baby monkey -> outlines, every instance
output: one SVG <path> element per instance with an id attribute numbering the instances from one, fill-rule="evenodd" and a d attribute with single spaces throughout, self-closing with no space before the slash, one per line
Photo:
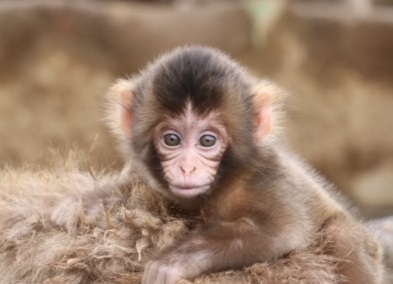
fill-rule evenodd
<path id="1" fill-rule="evenodd" d="M 276 132 L 280 105 L 285 94 L 279 87 L 269 82 L 255 78 L 226 55 L 214 49 L 196 46 L 177 49 L 161 57 L 139 74 L 129 79 L 118 81 L 111 90 L 110 122 L 113 130 L 120 140 L 124 154 L 131 166 L 155 191 L 175 207 L 179 213 L 188 216 L 200 216 L 204 221 L 184 238 L 178 241 L 174 246 L 161 251 L 146 265 L 142 284 L 158 283 L 171 284 L 182 278 L 191 279 L 205 273 L 243 267 L 258 262 L 273 261 L 292 251 L 305 248 L 313 243 L 316 235 L 323 233 L 332 244 L 327 252 L 343 261 L 337 269 L 339 274 L 345 277 L 345 283 L 382 283 L 379 248 L 362 224 L 356 221 L 329 191 L 329 187 L 308 168 L 288 153 L 280 143 L 280 135 Z"/>

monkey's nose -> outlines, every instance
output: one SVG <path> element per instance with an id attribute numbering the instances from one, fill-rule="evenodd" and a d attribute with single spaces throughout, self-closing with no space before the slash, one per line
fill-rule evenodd
<path id="1" fill-rule="evenodd" d="M 193 173 L 196 169 L 196 167 L 194 166 L 180 166 L 180 168 L 183 173 L 184 174 L 189 175 Z"/>

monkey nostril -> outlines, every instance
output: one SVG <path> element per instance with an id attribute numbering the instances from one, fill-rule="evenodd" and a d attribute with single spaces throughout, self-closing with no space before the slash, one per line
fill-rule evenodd
<path id="1" fill-rule="evenodd" d="M 181 171 L 185 174 L 189 174 L 193 173 L 196 169 L 196 167 L 194 166 L 190 167 L 180 166 Z"/>

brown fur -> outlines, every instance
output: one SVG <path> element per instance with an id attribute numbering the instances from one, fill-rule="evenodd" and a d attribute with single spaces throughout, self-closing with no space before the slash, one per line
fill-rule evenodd
<path id="1" fill-rule="evenodd" d="M 124 178 L 117 174 L 97 173 L 92 174 L 76 155 L 71 153 L 63 163 L 60 157 L 47 168 L 28 167 L 21 169 L 4 169 L 0 171 L 0 283 L 12 284 L 17 283 L 126 283 L 131 284 L 140 282 L 144 264 L 155 250 L 171 245 L 175 240 L 185 234 L 196 220 L 170 216 L 167 206 L 150 190 L 146 190 L 146 185 L 134 176 L 130 177 L 128 186 L 120 181 Z M 305 250 L 295 251 L 283 258 L 274 262 L 256 264 L 243 269 L 211 274 L 195 279 L 194 283 L 292 283 L 329 284 L 338 283 L 339 276 L 335 271 L 340 262 L 335 258 L 323 253 L 329 245 L 329 240 L 318 238 L 319 241 Z M 109 206 L 101 206 L 96 218 L 90 218 L 86 212 L 78 211 L 78 223 L 70 222 L 73 226 L 68 231 L 52 225 L 49 218 L 57 201 L 67 198 L 71 195 L 77 197 L 97 189 L 104 186 L 108 191 L 122 192 L 124 198 Z M 100 204 L 104 201 L 98 198 Z"/>
<path id="2" fill-rule="evenodd" d="M 115 86 L 111 94 L 120 106 L 112 110 L 117 120 L 110 120 L 116 131 L 126 129 L 124 133 L 117 133 L 124 148 L 131 152 L 125 158 L 133 163 L 133 169 L 158 193 L 184 214 L 200 216 L 204 220 L 193 232 L 177 242 L 173 247 L 161 251 L 146 265 L 143 283 L 161 282 L 174 283 L 173 279 L 194 277 L 207 272 L 218 271 L 228 268 L 237 268 L 257 262 L 274 260 L 293 251 L 307 247 L 315 242 L 315 236 L 321 233 L 334 244 L 327 253 L 344 260 L 338 271 L 352 283 L 382 283 L 382 271 L 380 250 L 370 233 L 356 220 L 351 216 L 344 203 L 332 193 L 331 187 L 293 156 L 287 152 L 275 130 L 275 116 L 280 113 L 275 110 L 282 98 L 282 90 L 271 83 L 256 79 L 229 57 L 214 49 L 202 47 L 180 48 L 162 56 L 139 74 L 126 81 L 122 81 Z M 220 161 L 214 180 L 202 195 L 187 199 L 177 194 L 171 188 L 176 181 L 165 173 L 173 169 L 165 166 L 154 134 L 160 122 L 182 116 L 191 104 L 195 126 L 211 113 L 218 113 L 227 134 L 228 145 Z M 188 123 L 182 119 L 173 131 L 183 131 Z M 182 155 L 189 155 L 181 146 Z M 193 264 L 193 258 L 198 258 L 198 264 Z M 197 169 L 196 161 L 191 168 Z M 206 169 L 198 166 L 201 173 Z M 180 173 L 178 181 L 183 180 Z"/>
<path id="3" fill-rule="evenodd" d="M 329 279 L 328 283 L 343 282 L 342 277 L 346 276 L 357 283 L 380 283 L 379 248 L 364 228 L 347 214 L 344 208 L 329 195 L 323 182 L 308 174 L 308 170 L 270 140 L 265 139 L 263 145 L 252 145 L 252 129 L 251 116 L 255 110 L 250 107 L 248 97 L 237 97 L 238 92 L 251 93 L 251 77 L 236 82 L 238 66 L 222 57 L 219 53 L 213 53 L 222 59 L 217 64 L 230 79 L 225 87 L 231 99 L 224 100 L 224 122 L 230 135 L 233 156 L 238 172 L 242 174 L 238 182 L 232 178 L 221 184 L 211 196 L 200 204 L 200 214 L 180 216 L 179 206 L 185 209 L 191 208 L 175 199 L 170 204 L 150 190 L 165 190 L 161 184 L 147 178 L 151 188 L 146 189 L 146 184 L 140 180 L 143 170 L 154 170 L 145 164 L 149 156 L 145 146 L 151 143 L 152 128 L 160 119 L 158 114 L 162 108 L 156 96 L 152 95 L 155 85 L 144 76 L 120 83 L 111 91 L 119 94 L 113 124 L 118 129 L 129 130 L 127 126 L 130 122 L 133 126 L 132 143 L 135 149 L 129 153 L 141 157 L 130 161 L 137 163 L 129 164 L 122 174 L 116 177 L 101 175 L 95 178 L 80 171 L 72 171 L 78 178 L 74 180 L 68 172 L 53 172 L 38 182 L 38 189 L 59 185 L 60 191 L 70 185 L 74 190 L 83 186 L 83 191 L 67 195 L 45 198 L 46 205 L 39 208 L 38 223 L 34 221 L 33 234 L 28 236 L 27 241 L 39 239 L 35 244 L 29 243 L 27 251 L 34 256 L 42 258 L 48 262 L 32 262 L 42 265 L 30 280 L 35 281 L 43 274 L 48 273 L 42 279 L 64 282 L 70 281 L 58 278 L 65 273 L 78 274 L 81 270 L 87 272 L 76 281 L 91 282 L 120 282 L 131 277 L 140 280 L 140 272 L 153 253 L 161 251 L 164 258 L 188 257 L 188 253 L 199 245 L 215 249 L 214 260 L 204 258 L 211 266 L 211 270 L 221 270 L 226 267 L 234 268 L 264 260 L 269 261 L 262 270 L 251 268 L 243 269 L 230 276 L 237 281 L 253 281 L 253 275 L 259 280 L 266 276 L 269 281 L 296 279 L 316 283 Z M 4 233 L 7 254 L 19 261 L 27 259 L 26 255 L 18 256 L 22 238 L 18 238 L 19 243 L 9 242 L 7 238 L 20 221 L 24 222 L 37 214 L 26 209 L 28 216 L 18 216 L 14 219 L 13 207 L 4 206 Z M 256 103 L 266 107 L 273 103 L 275 98 L 266 100 L 263 91 L 269 92 L 278 90 L 265 82 L 262 87 L 262 99 Z M 52 248 L 47 244 L 58 232 L 62 233 L 67 246 Z M 259 183 L 250 183 L 250 175 L 256 172 L 242 169 L 251 158 L 251 166 L 259 171 Z M 4 264 L 5 280 L 13 275 L 15 261 L 5 259 Z M 125 101 L 127 93 L 122 88 L 148 94 L 145 98 L 136 96 L 134 101 Z M 29 272 L 20 274 L 23 278 L 35 269 L 20 262 L 18 268 L 28 268 Z M 49 218 L 56 224 L 67 229 L 67 235 L 48 222 Z M 199 99 L 201 114 L 205 114 L 205 100 L 214 98 Z M 179 111 L 173 99 L 166 103 L 175 112 Z M 296 269 L 285 273 L 291 258 Z M 314 274 L 320 267 L 326 273 L 316 278 Z M 213 281 L 215 276 L 225 279 L 224 272 L 207 277 Z M 267 116 L 270 130 L 270 113 L 262 113 L 262 122 Z M 195 232 L 189 232 L 198 225 L 202 239 Z M 200 90 L 199 85 L 194 91 L 204 95 L 208 89 Z M 123 147 L 127 148 L 128 135 L 123 136 Z M 37 204 L 34 199 L 22 193 L 31 204 Z M 164 89 L 169 83 L 164 80 L 159 86 Z M 266 134 L 263 130 L 258 136 L 264 138 Z M 5 198 L 9 199 L 5 182 Z M 133 123 L 134 118 L 145 123 Z M 60 239 L 56 239 L 57 245 L 64 242 Z M 165 103 L 166 97 L 164 93 L 161 103 Z M 34 174 L 29 185 L 34 185 Z M 202 78 L 203 87 L 209 87 Z M 264 230 L 255 232 L 260 225 Z M 144 90 L 139 89 L 143 80 Z M 138 169 L 138 176 L 132 173 Z M 86 236 L 89 242 L 83 243 Z"/>

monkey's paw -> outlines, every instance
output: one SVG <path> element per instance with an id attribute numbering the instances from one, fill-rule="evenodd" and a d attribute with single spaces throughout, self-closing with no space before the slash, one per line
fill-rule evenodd
<path id="1" fill-rule="evenodd" d="M 68 197 L 57 204 L 54 208 L 50 217 L 51 222 L 55 225 L 60 227 L 65 228 L 69 231 L 73 230 L 77 227 L 79 220 L 81 211 L 80 208 L 79 203 L 77 198 L 73 196 Z"/>
<path id="2" fill-rule="evenodd" d="M 179 264 L 173 263 L 167 263 L 160 261 L 151 261 L 146 264 L 145 269 L 142 280 L 142 284 L 174 284 L 185 276 L 184 270 Z"/>

